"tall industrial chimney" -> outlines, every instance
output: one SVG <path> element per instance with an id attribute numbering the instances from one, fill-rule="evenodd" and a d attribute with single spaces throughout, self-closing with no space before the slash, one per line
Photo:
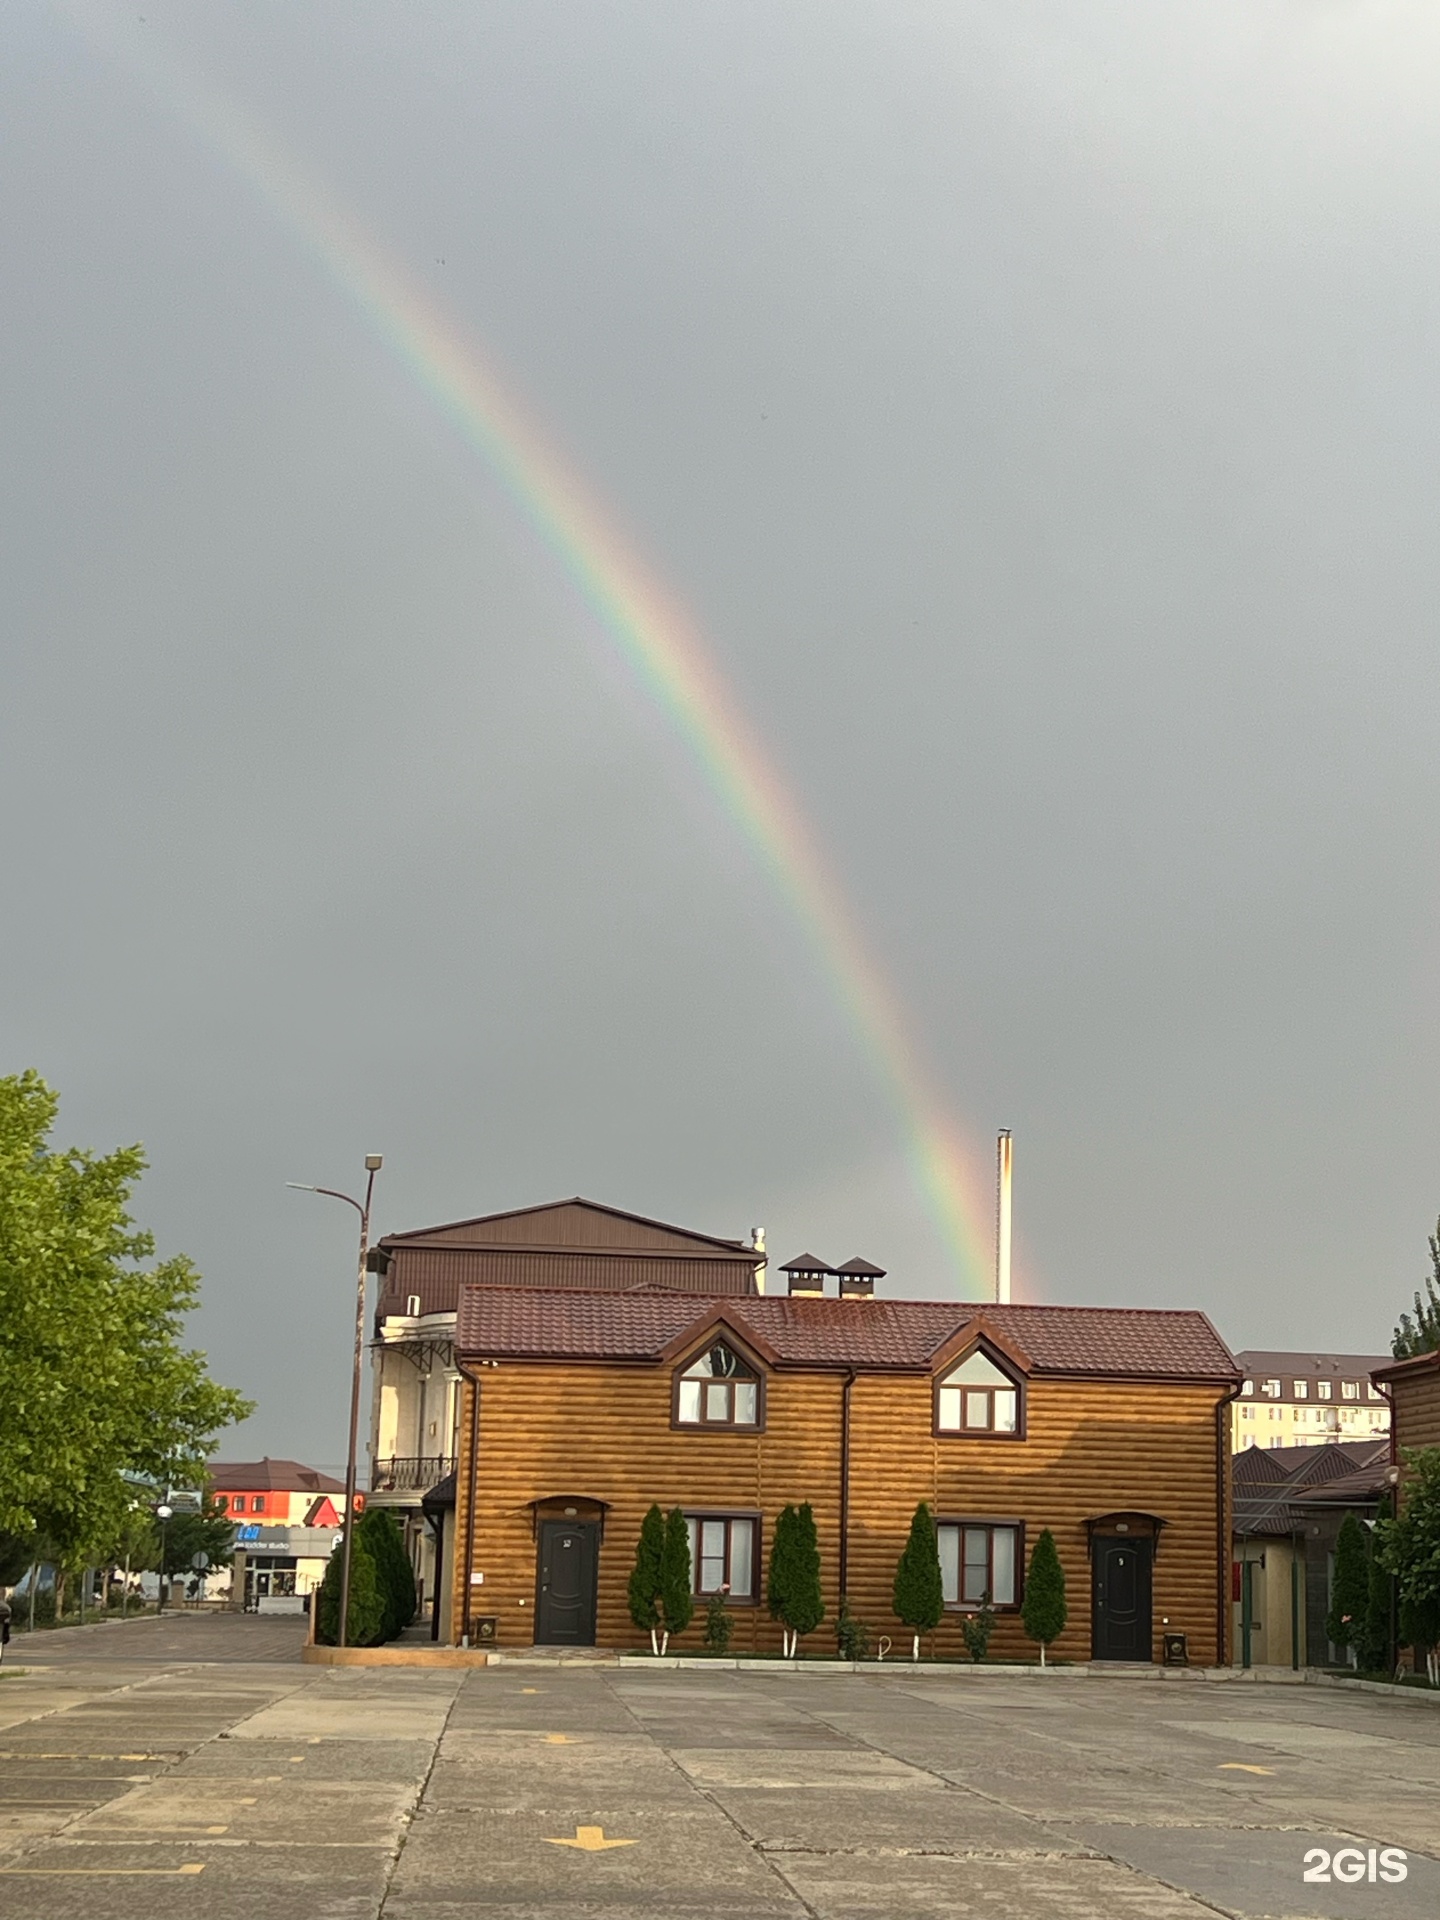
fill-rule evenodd
<path id="1" fill-rule="evenodd" d="M 997 1304 L 1009 1304 L 1011 1297 L 1012 1163 L 1012 1131 L 1007 1128 L 999 1131 L 997 1138 L 997 1213 L 995 1295 Z"/>

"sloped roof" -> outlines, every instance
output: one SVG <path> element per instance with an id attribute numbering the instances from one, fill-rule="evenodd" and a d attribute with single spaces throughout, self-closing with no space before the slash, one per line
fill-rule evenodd
<path id="1" fill-rule="evenodd" d="M 500 1358 L 654 1361 L 692 1329 L 697 1338 L 719 1317 L 772 1353 L 778 1366 L 928 1371 L 939 1351 L 977 1321 L 1022 1349 L 1035 1372 L 1234 1381 L 1239 1369 L 1204 1314 L 1188 1311 L 1009 1305 L 1002 1307 L 963 1302 L 817 1299 L 741 1296 L 699 1302 L 692 1296 L 652 1291 L 606 1294 L 523 1288 L 468 1287 L 461 1298 L 456 1341 L 461 1353 Z"/>
<path id="2" fill-rule="evenodd" d="M 622 1251 L 672 1256 L 688 1252 L 713 1258 L 718 1252 L 759 1262 L 764 1255 L 742 1241 L 717 1237 L 655 1220 L 578 1196 L 383 1236 L 378 1244 L 387 1250 L 419 1246 L 498 1249 Z"/>
<path id="3" fill-rule="evenodd" d="M 321 1473 L 296 1461 L 265 1457 L 259 1462 L 233 1462 L 211 1461 L 206 1468 L 215 1492 L 286 1491 L 344 1494 L 344 1482 Z"/>
<path id="4" fill-rule="evenodd" d="M 1389 1439 L 1356 1443 L 1328 1443 L 1317 1447 L 1247 1448 L 1234 1457 L 1234 1526 L 1239 1535 L 1276 1537 L 1286 1535 L 1307 1524 L 1307 1505 L 1364 1505 L 1376 1499 L 1385 1484 L 1389 1461 Z"/>

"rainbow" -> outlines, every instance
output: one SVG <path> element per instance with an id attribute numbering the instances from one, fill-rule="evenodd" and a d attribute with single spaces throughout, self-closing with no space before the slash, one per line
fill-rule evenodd
<path id="1" fill-rule="evenodd" d="M 259 122 L 178 64 L 151 32 L 122 39 L 111 22 L 66 6 L 63 16 L 95 50 L 127 67 L 265 200 L 499 483 L 580 593 L 620 660 L 683 743 L 704 779 L 807 939 L 830 992 L 873 1070 L 898 1127 L 912 1179 L 938 1231 L 955 1285 L 980 1297 L 988 1291 L 993 1268 L 992 1203 L 973 1171 L 976 1160 L 920 1061 L 895 998 L 862 939 L 851 911 L 790 792 L 766 757 L 690 618 L 625 541 L 581 480 L 447 312 Z"/>

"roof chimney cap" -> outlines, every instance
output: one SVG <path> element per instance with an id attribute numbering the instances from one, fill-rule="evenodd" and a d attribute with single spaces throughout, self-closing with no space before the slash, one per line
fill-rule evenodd
<path id="1" fill-rule="evenodd" d="M 885 1277 L 887 1271 L 859 1257 L 853 1257 L 835 1270 L 841 1277 L 848 1274 L 876 1279 Z"/>
<path id="2" fill-rule="evenodd" d="M 780 1270 L 787 1275 L 789 1283 L 789 1293 L 793 1296 L 823 1297 L 825 1277 L 834 1270 L 822 1259 L 810 1253 L 801 1253 L 783 1265 Z"/>
<path id="3" fill-rule="evenodd" d="M 858 1257 L 854 1257 L 837 1269 L 840 1297 L 844 1299 L 864 1299 L 873 1298 L 876 1279 L 884 1277 L 886 1271 Z"/>

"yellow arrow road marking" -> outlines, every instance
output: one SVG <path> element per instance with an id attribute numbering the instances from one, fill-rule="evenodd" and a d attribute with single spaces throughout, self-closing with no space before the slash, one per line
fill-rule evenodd
<path id="1" fill-rule="evenodd" d="M 637 1844 L 635 1840 L 606 1838 L 602 1826 L 577 1826 L 574 1838 L 547 1839 L 546 1843 L 564 1846 L 584 1851 L 600 1851 Z"/>
<path id="2" fill-rule="evenodd" d="M 534 1687 L 521 1687 L 520 1692 L 525 1695 L 533 1695 L 541 1693 L 544 1690 Z"/>
<path id="3" fill-rule="evenodd" d="M 552 1744 L 578 1744 L 572 1737 L 562 1733 L 553 1733 L 543 1736 L 545 1743 Z"/>
<path id="4" fill-rule="evenodd" d="M 0 1875 L 33 1877 L 43 1876 L 136 1877 L 169 1877 L 198 1875 L 206 1869 L 204 1863 L 188 1863 L 173 1869 L 42 1868 L 8 1867 L 0 1869 Z"/>
<path id="5" fill-rule="evenodd" d="M 1232 1763 L 1220 1763 L 1220 1770 L 1238 1770 L 1257 1775 L 1273 1775 L 1276 1769 L 1247 1763 Z"/>

